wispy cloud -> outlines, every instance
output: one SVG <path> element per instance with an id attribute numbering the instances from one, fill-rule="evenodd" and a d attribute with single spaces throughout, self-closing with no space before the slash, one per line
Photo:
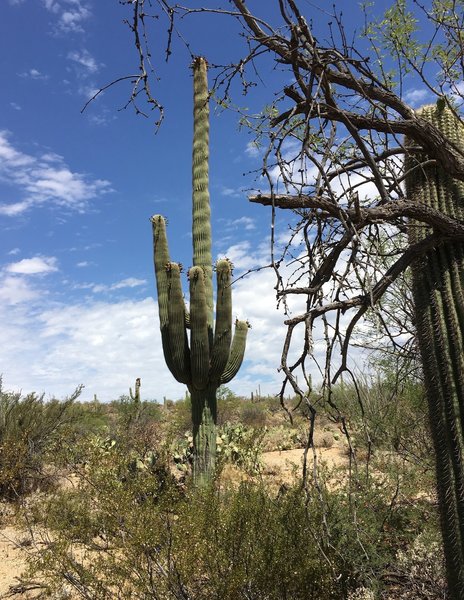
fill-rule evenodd
<path id="1" fill-rule="evenodd" d="M 0 215 L 11 217 L 17 216 L 23 213 L 29 209 L 32 204 L 26 201 L 22 202 L 11 203 L 5 204 L 0 204 Z"/>
<path id="2" fill-rule="evenodd" d="M 87 117 L 89 122 L 97 126 L 105 126 L 115 119 L 114 113 L 113 115 L 107 109 L 103 109 L 103 111 L 98 114 L 93 113 L 89 113 Z M 86 99 L 92 98 L 94 94 L 89 95 L 85 95 Z"/>
<path id="3" fill-rule="evenodd" d="M 4 276 L 0 276 L 0 304 L 5 312 L 2 322 L 4 325 L 9 323 L 7 311 L 9 306 L 17 305 L 35 299 L 39 296 L 38 292 L 32 288 L 28 281 L 24 277 L 20 277 L 12 275 L 8 275 Z"/>
<path id="4" fill-rule="evenodd" d="M 414 107 L 416 107 L 422 104 L 427 101 L 430 97 L 430 92 L 425 89 L 411 89 L 406 92 L 404 97 L 406 101 Z"/>
<path id="5" fill-rule="evenodd" d="M 9 185 L 17 188 L 23 197 L 21 200 L 11 203 L 6 203 L 0 199 L 0 214 L 13 217 L 22 213 L 33 206 L 48 204 L 56 205 L 81 212 L 85 212 L 89 205 L 89 201 L 111 190 L 110 183 L 105 180 L 92 178 L 88 175 L 72 171 L 59 155 L 49 153 L 36 157 L 17 150 L 9 140 L 9 134 L 5 131 L 0 131 L 0 180 Z"/>
<path id="6" fill-rule="evenodd" d="M 90 73 L 97 73 L 100 67 L 99 63 L 96 60 L 87 50 L 83 49 L 79 51 L 73 51 L 68 53 L 68 59 L 86 69 Z"/>
<path id="7" fill-rule="evenodd" d="M 84 83 L 80 85 L 79 84 L 77 91 L 79 95 L 83 96 L 87 100 L 94 97 L 100 89 L 92 83 Z M 103 123 L 98 123 L 101 124 Z"/>
<path id="8" fill-rule="evenodd" d="M 112 291 L 127 288 L 132 288 L 144 285 L 148 282 L 144 279 L 132 278 L 127 278 L 111 285 L 107 285 L 99 284 L 92 286 L 92 291 L 98 293 L 96 292 Z"/>
<path id="9" fill-rule="evenodd" d="M 132 289 L 136 287 L 144 286 L 148 280 L 130 277 L 111 284 L 83 283 L 79 283 L 74 286 L 76 290 L 77 289 L 90 290 L 95 293 L 109 292 L 122 289 Z M 82 267 L 87 266 L 91 263 L 84 261 L 76 266 Z"/>
<path id="10" fill-rule="evenodd" d="M 43 4 L 46 9 L 56 17 L 55 27 L 57 33 L 80 33 L 84 32 L 83 23 L 91 17 L 91 11 L 89 5 L 81 0 L 43 0 Z"/>
<path id="11" fill-rule="evenodd" d="M 23 78 L 31 79 L 36 80 L 41 80 L 46 81 L 49 77 L 50 76 L 44 74 L 37 69 L 33 68 L 30 68 L 30 69 L 24 72 L 19 73 L 19 76 Z"/>
<path id="12" fill-rule="evenodd" d="M 22 107 L 18 104 L 17 103 L 12 101 L 10 104 L 11 108 L 12 108 L 17 111 L 21 111 L 22 109 Z"/>
<path id="13" fill-rule="evenodd" d="M 59 396 L 69 394 L 80 382 L 85 384 L 83 399 L 91 399 L 95 392 L 103 402 L 115 398 L 126 392 L 136 377 L 141 377 L 144 397 L 161 399 L 165 396 L 176 399 L 184 395 L 185 387 L 176 382 L 165 365 L 160 337 L 157 304 L 150 298 L 112 302 L 94 302 L 46 307 L 38 293 L 34 298 L 34 289 L 24 283 L 21 289 L 16 286 L 19 277 L 3 289 L 0 281 L 0 298 L 9 293 L 11 303 L 8 313 L 0 301 L 0 320 L 7 325 L 0 330 L 0 361 L 4 375 L 4 383 L 7 388 L 42 391 Z M 230 387 L 239 393 L 248 394 L 256 388 L 256 376 L 253 371 L 259 365 L 261 369 L 259 379 L 263 393 L 272 393 L 279 389 L 280 376 L 276 370 L 279 364 L 280 340 L 283 333 L 282 316 L 275 310 L 273 295 L 268 293 L 272 282 L 272 273 L 259 273 L 255 278 L 234 284 L 234 317 L 249 318 L 253 326 L 250 332 L 246 360 L 238 376 L 231 382 Z M 262 301 L 256 302 L 257 293 Z"/>
<path id="14" fill-rule="evenodd" d="M 232 261 L 234 268 L 241 271 L 245 271 L 261 265 L 261 259 L 252 251 L 252 247 L 249 241 L 243 241 L 229 247 L 226 252 L 226 256 Z"/>
<path id="15" fill-rule="evenodd" d="M 221 195 L 228 197 L 242 198 L 245 197 L 246 193 L 246 189 L 242 187 L 236 188 L 232 188 L 223 186 L 221 189 Z"/>
<path id="16" fill-rule="evenodd" d="M 248 141 L 245 151 L 246 155 L 252 158 L 257 158 L 260 154 L 259 145 L 255 142 L 254 141 L 250 141 L 249 143 Z"/>
<path id="17" fill-rule="evenodd" d="M 31 281 L 32 277 L 38 275 L 43 276 L 58 271 L 57 261 L 56 257 L 38 256 L 24 259 L 19 261 L 7 264 L 0 272 L 0 304 L 5 312 L 3 320 L 0 313 L 0 319 L 5 324 L 9 322 L 7 312 L 9 307 L 23 304 L 32 300 L 40 300 L 46 295 L 46 291 L 40 289 Z M 15 248 L 7 254 L 14 255 L 18 253 L 19 249 Z M 33 280 L 37 283 L 37 279 Z"/>
<path id="18" fill-rule="evenodd" d="M 255 224 L 254 219 L 249 217 L 243 216 L 233 220 L 227 221 L 226 226 L 233 229 L 240 229 L 250 231 L 256 228 Z"/>
<path id="19" fill-rule="evenodd" d="M 10 263 L 5 270 L 10 273 L 15 274 L 30 275 L 41 274 L 45 274 L 57 271 L 58 269 L 57 264 L 57 260 L 55 257 L 35 256 L 35 257 L 24 259 L 14 263 Z"/>

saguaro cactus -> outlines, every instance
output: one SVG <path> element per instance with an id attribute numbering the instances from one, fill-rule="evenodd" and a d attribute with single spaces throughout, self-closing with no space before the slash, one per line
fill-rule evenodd
<path id="1" fill-rule="evenodd" d="M 249 323 L 245 321 L 236 321 L 234 335 L 232 336 L 231 262 L 227 259 L 219 260 L 216 265 L 217 284 L 216 321 L 214 327 L 214 308 L 213 299 L 210 206 L 208 183 L 209 139 L 209 114 L 206 60 L 198 58 L 193 62 L 194 84 L 194 127 L 192 176 L 193 180 L 193 265 L 188 274 L 190 293 L 190 312 L 185 306 L 181 282 L 181 265 L 170 260 L 166 232 L 166 220 L 160 215 L 153 216 L 154 260 L 157 286 L 162 345 L 167 366 L 178 381 L 187 385 L 191 397 L 194 452 L 194 477 L 197 482 L 210 481 L 215 466 L 217 408 L 216 393 L 219 386 L 230 381 L 237 373 L 243 360 Z"/>
<path id="2" fill-rule="evenodd" d="M 429 406 L 430 424 L 435 449 L 438 498 L 449 586 L 451 597 L 455 600 L 464 598 L 464 440 L 463 434 L 464 416 L 464 249 L 463 243 L 446 243 L 431 250 L 413 265 L 412 270 L 417 333 Z M 406 161 L 406 189 L 408 199 L 422 203 L 460 220 L 464 219 L 464 184 L 451 178 L 439 164 L 422 165 L 426 157 L 426 147 L 422 153 L 410 156 Z M 464 126 L 447 107 L 433 105 L 422 108 L 420 115 L 434 124 L 457 146 L 464 150 Z M 430 229 L 415 223 L 410 223 L 410 243 L 417 242 L 430 233 Z M 406 145 L 414 146 L 413 142 L 406 140 Z"/>

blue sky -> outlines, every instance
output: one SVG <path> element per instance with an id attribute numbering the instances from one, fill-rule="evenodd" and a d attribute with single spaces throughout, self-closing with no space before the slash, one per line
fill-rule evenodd
<path id="1" fill-rule="evenodd" d="M 81 114 L 82 106 L 97 89 L 113 80 L 137 71 L 137 58 L 127 26 L 122 23 L 131 13 L 115 0 L 4 0 L 0 13 L 0 67 L 3 84 L 0 93 L 0 367 L 4 388 L 60 396 L 71 393 L 78 383 L 86 385 L 82 398 L 91 399 L 95 393 L 104 402 L 127 392 L 136 377 L 141 377 L 144 398 L 182 397 L 185 387 L 176 383 L 165 366 L 160 346 L 152 257 L 150 214 L 161 213 L 168 218 L 171 256 L 186 265 L 191 265 L 191 185 L 192 91 L 189 53 L 177 40 L 168 66 L 163 61 L 165 24 L 152 34 L 154 61 L 160 80 L 152 82 L 153 90 L 167 111 L 160 131 L 155 135 L 154 118 L 137 117 L 132 109 L 120 110 L 131 94 L 128 82 L 107 90 Z M 237 273 L 269 262 L 269 211 L 248 203 L 246 190 L 257 185 L 252 171 L 259 168 L 260 158 L 247 132 L 239 130 L 236 113 L 212 110 L 210 184 L 213 218 L 214 256 L 228 256 L 236 265 Z M 248 395 L 260 386 L 263 393 L 277 393 L 281 379 L 278 370 L 285 316 L 275 308 L 273 273 L 263 271 L 237 282 L 234 287 L 234 315 L 252 321 L 246 360 L 238 377 L 229 384 L 234 391 Z M 183 31 L 195 54 L 203 54 L 212 63 L 231 62 L 244 49 L 232 19 L 203 16 L 186 19 Z M 280 73 L 267 70 L 266 85 L 245 98 L 236 89 L 238 101 L 252 112 L 273 100 L 275 90 L 285 82 Z M 286 232 L 284 215 L 279 218 Z"/>

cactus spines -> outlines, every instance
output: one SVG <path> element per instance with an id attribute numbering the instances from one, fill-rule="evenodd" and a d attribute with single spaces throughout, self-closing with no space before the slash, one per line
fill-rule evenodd
<path id="1" fill-rule="evenodd" d="M 450 596 L 453 600 L 464 599 L 464 289 L 464 247 L 462 243 L 447 242 L 429 251 L 412 265 L 413 287 L 418 344 L 420 349 L 429 408 L 430 424 L 435 451 L 438 498 Z M 451 178 L 442 166 L 433 164 L 423 165 L 427 158 L 426 147 L 422 153 L 409 156 L 406 161 L 406 190 L 408 199 L 425 204 L 455 218 L 462 219 L 464 215 L 464 184 Z M 464 127 L 450 109 L 441 104 L 423 107 L 418 114 L 433 123 L 458 147 L 464 152 Z M 410 223 L 409 243 L 416 243 L 430 233 L 429 229 L 417 223 Z M 406 148 L 410 142 L 406 139 Z"/>
<path id="2" fill-rule="evenodd" d="M 210 202 L 208 184 L 209 136 L 209 115 L 206 60 L 198 58 L 193 62 L 194 84 L 194 129 L 192 174 L 193 186 L 192 201 L 193 265 L 188 272 L 190 303 L 190 311 L 186 310 L 181 283 L 181 269 L 179 264 L 170 260 L 166 232 L 166 222 L 163 216 L 156 215 L 151 218 L 153 228 L 154 258 L 163 351 L 168 368 L 178 381 L 187 385 L 191 397 L 194 451 L 194 478 L 197 483 L 207 483 L 214 473 L 216 452 L 217 390 L 222 383 L 229 382 L 237 373 L 243 359 L 249 325 L 246 321 L 236 321 L 233 334 L 231 285 L 232 263 L 227 259 L 220 259 L 216 265 L 217 292 L 216 307 L 216 322 L 214 323 L 212 250 L 211 244 Z"/>

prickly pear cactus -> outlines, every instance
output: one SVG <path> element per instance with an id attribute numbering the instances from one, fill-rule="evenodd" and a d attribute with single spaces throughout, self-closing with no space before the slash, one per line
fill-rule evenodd
<path id="1" fill-rule="evenodd" d="M 429 405 L 430 422 L 436 457 L 437 487 L 446 561 L 451 598 L 455 600 L 464 598 L 464 408 L 464 246 L 460 243 L 444 243 L 430 251 L 412 266 L 416 326 Z M 406 160 L 406 190 L 408 199 L 421 203 L 460 220 L 464 219 L 464 184 L 451 178 L 441 166 L 436 164 L 424 164 L 427 158 L 426 147 L 422 153 L 412 153 Z M 442 131 L 453 143 L 464 151 L 464 127 L 448 107 L 441 104 L 424 107 L 420 112 L 420 116 L 430 121 Z M 409 229 L 410 243 L 416 243 L 432 232 L 422 224 L 412 222 Z M 406 146 L 415 144 L 406 139 Z"/>
<path id="2" fill-rule="evenodd" d="M 194 84 L 194 128 L 192 173 L 193 185 L 193 227 L 193 265 L 188 274 L 190 297 L 190 311 L 186 310 L 181 281 L 181 265 L 170 260 L 166 231 L 166 220 L 160 215 L 153 216 L 154 262 L 158 296 L 159 313 L 163 351 L 167 365 L 176 380 L 187 385 L 191 396 L 194 452 L 194 478 L 198 483 L 210 481 L 214 473 L 216 453 L 217 389 L 221 384 L 229 382 L 237 373 L 243 360 L 249 323 L 245 321 L 236 321 L 233 333 L 231 283 L 232 265 L 228 259 L 219 260 L 216 265 L 217 292 L 216 305 L 216 320 L 214 324 L 213 279 L 208 165 L 209 161 L 209 116 L 206 60 L 198 58 L 193 62 Z"/>

